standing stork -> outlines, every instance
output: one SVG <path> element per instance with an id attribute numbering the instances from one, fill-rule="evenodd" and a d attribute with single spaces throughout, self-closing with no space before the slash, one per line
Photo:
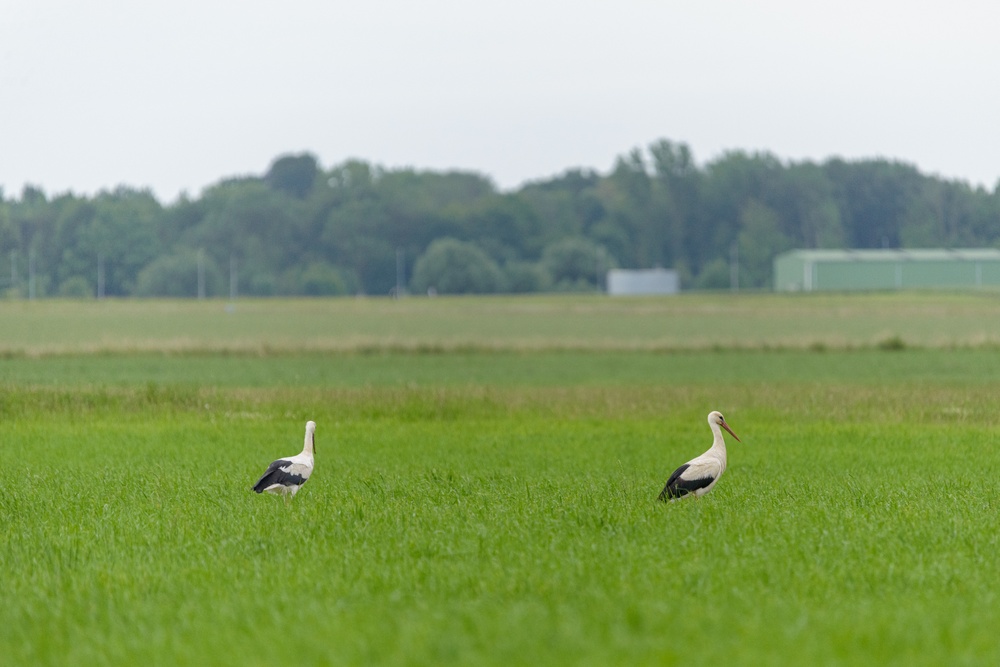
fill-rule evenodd
<path id="1" fill-rule="evenodd" d="M 706 494 L 713 488 L 727 467 L 727 452 L 721 429 L 728 431 L 737 441 L 741 441 L 731 429 L 720 412 L 714 411 L 708 415 L 708 421 L 714 436 L 713 444 L 709 450 L 679 467 L 672 473 L 658 498 L 660 501 L 675 500 L 690 494 L 696 497 Z"/>
<path id="2" fill-rule="evenodd" d="M 265 491 L 276 494 L 284 495 L 288 500 L 289 494 L 292 498 L 309 478 L 314 468 L 314 455 L 316 422 L 309 420 L 306 424 L 304 446 L 303 451 L 297 455 L 277 460 L 271 463 L 265 472 L 253 487 L 253 490 L 259 494 Z"/>

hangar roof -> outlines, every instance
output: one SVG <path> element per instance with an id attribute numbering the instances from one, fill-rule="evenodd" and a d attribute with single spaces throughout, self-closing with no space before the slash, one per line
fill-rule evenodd
<path id="1" fill-rule="evenodd" d="M 837 250 L 793 250 L 778 256 L 791 256 L 808 261 L 834 261 L 838 262 L 853 261 L 950 261 L 958 260 L 971 261 L 1000 261 L 1000 249 L 990 248 L 967 248 L 963 249 L 873 249 Z"/>

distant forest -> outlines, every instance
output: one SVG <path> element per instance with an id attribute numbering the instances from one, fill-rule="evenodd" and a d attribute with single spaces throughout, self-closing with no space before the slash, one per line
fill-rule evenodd
<path id="1" fill-rule="evenodd" d="M 889 160 L 786 162 L 768 153 L 730 152 L 699 166 L 685 144 L 663 140 L 621 156 L 608 174 L 576 169 L 502 193 L 487 177 L 474 173 L 387 169 L 354 159 L 325 170 L 311 153 L 279 156 L 263 175 L 227 179 L 205 189 L 197 198 L 183 197 L 166 206 L 147 191 L 121 187 L 86 198 L 68 193 L 51 196 L 32 186 L 13 199 L 0 192 L 0 288 L 10 297 L 171 296 L 289 295 L 390 294 L 398 289 L 417 294 L 577 291 L 600 290 L 607 269 L 664 267 L 678 269 L 683 289 L 729 289 L 736 266 L 739 288 L 770 288 L 773 256 L 791 248 L 997 247 L 1000 243 L 1000 184 L 992 191 L 923 174 L 911 165 Z"/>

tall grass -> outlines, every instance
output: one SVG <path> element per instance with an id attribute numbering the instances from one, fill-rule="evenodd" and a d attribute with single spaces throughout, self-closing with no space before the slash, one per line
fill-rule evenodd
<path id="1" fill-rule="evenodd" d="M 461 374 L 469 359 L 440 355 L 434 372 L 418 357 L 238 357 L 227 381 L 212 358 L 169 358 L 187 369 L 158 382 L 140 381 L 150 357 L 113 357 L 121 382 L 86 366 L 71 384 L 54 381 L 80 358 L 43 359 L 34 380 L 29 370 L 0 389 L 0 543 L 7 595 L 0 611 L 0 651 L 11 664 L 325 664 L 788 664 L 990 664 L 998 658 L 1000 494 L 995 483 L 999 465 L 990 352 L 908 352 L 617 354 L 583 373 L 574 354 L 487 355 L 471 378 Z M 705 414 L 720 408 L 745 443 L 730 442 L 730 468 L 713 493 L 696 501 L 662 504 L 654 499 L 671 469 L 710 444 Z M 299 451 L 305 419 L 318 421 L 316 474 L 291 505 L 248 490 L 270 459 Z M 311 376 L 305 368 L 324 363 L 357 368 Z M 618 382 L 599 380 L 618 364 L 627 368 Z"/>
<path id="2" fill-rule="evenodd" d="M 325 353 L 213 354 L 144 353 L 0 358 L 0 385 L 74 387 L 142 386 L 149 391 L 188 391 L 199 388 L 276 388 L 431 387 L 479 386 L 502 387 L 569 387 L 592 386 L 635 387 L 692 385 L 713 387 L 752 383 L 800 383 L 873 386 L 887 383 L 980 384 L 996 382 L 994 367 L 1000 357 L 1000 350 L 984 348 L 948 350 L 926 349 L 887 351 L 874 348 L 849 351 L 831 350 L 620 352 L 609 351 L 404 353 L 393 352 L 330 354 Z"/>

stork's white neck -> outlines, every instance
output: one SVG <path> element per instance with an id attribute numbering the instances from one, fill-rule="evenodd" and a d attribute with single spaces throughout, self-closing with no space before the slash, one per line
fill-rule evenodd
<path id="1" fill-rule="evenodd" d="M 312 457 L 314 456 L 314 431 L 307 431 L 305 436 L 304 443 L 304 448 L 302 453 Z"/>
<path id="2" fill-rule="evenodd" d="M 721 427 L 717 424 L 713 422 L 709 422 L 713 435 L 713 442 L 711 450 L 720 451 L 724 456 L 726 451 L 726 447 L 722 433 Z"/>

